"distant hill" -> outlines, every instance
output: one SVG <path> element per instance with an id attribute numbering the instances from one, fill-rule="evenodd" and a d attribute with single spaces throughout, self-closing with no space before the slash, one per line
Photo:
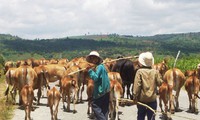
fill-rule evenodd
<path id="1" fill-rule="evenodd" d="M 29 40 L 7 34 L 0 34 L 0 49 L 2 54 L 6 60 L 13 60 L 26 59 L 31 57 L 34 58 L 41 58 L 43 57 L 48 59 L 53 58 L 59 58 L 63 57 L 71 59 L 72 58 L 86 55 L 92 50 L 98 50 L 103 58 L 110 57 L 116 57 L 119 55 L 129 56 L 130 55 L 136 55 L 144 51 L 152 51 L 156 54 L 161 55 L 176 55 L 177 51 L 181 50 L 182 54 L 188 55 L 191 54 L 200 54 L 200 32 L 195 33 L 190 33 L 170 34 L 166 34 L 150 36 L 143 36 L 121 35 L 114 34 L 106 35 L 92 35 L 76 36 L 63 38 L 51 39 L 45 39 Z"/>

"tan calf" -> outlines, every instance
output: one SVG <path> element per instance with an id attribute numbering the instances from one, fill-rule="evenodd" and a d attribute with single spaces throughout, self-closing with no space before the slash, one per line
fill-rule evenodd
<path id="1" fill-rule="evenodd" d="M 51 116 L 51 120 L 57 120 L 58 107 L 61 97 L 61 95 L 59 91 L 54 87 L 52 89 L 47 91 L 48 106 L 50 107 Z"/>
<path id="2" fill-rule="evenodd" d="M 117 80 L 122 86 L 122 79 L 119 73 L 117 72 L 108 72 L 108 76 L 110 80 Z"/>
<path id="3" fill-rule="evenodd" d="M 23 105 L 25 110 L 25 120 L 31 120 L 31 115 L 32 105 L 34 97 L 34 95 L 33 88 L 31 86 L 27 85 L 25 85 L 22 89 L 20 93 L 20 95 L 22 98 Z"/>
<path id="4" fill-rule="evenodd" d="M 116 80 L 110 80 L 110 100 L 109 107 L 109 111 L 111 115 L 111 120 L 115 120 L 113 119 L 118 120 L 119 118 L 118 114 L 119 106 L 119 99 L 122 97 L 123 93 L 123 89 L 121 84 Z M 116 113 L 116 115 L 113 114 Z"/>
<path id="5" fill-rule="evenodd" d="M 169 120 L 171 119 L 171 110 L 169 114 L 168 112 L 168 108 L 169 98 L 169 87 L 167 83 L 165 82 L 163 82 L 161 86 L 159 88 L 159 104 L 161 111 L 162 112 L 163 112 L 164 117 Z M 164 104 L 164 108 L 165 108 L 163 111 L 162 105 L 162 101 Z M 173 98 L 174 100 L 174 97 Z"/>
<path id="6" fill-rule="evenodd" d="M 87 98 L 88 102 L 88 109 L 87 114 L 91 114 L 92 112 L 92 104 L 91 106 L 93 94 L 94 88 L 94 81 L 91 79 L 89 79 L 87 85 L 87 92 L 88 100 Z"/>
<path id="7" fill-rule="evenodd" d="M 63 109 L 67 111 L 68 112 L 70 112 L 70 104 L 71 100 L 73 100 L 73 104 L 74 108 L 73 113 L 77 112 L 76 111 L 75 108 L 75 104 L 77 100 L 77 95 L 78 87 L 76 82 L 78 81 L 74 80 L 72 76 L 65 76 L 63 79 L 62 77 L 61 84 L 62 100 L 63 104 Z M 66 100 L 66 96 L 67 98 L 67 110 L 64 103 Z"/>
<path id="8" fill-rule="evenodd" d="M 185 88 L 188 94 L 189 102 L 189 111 L 193 113 L 198 113 L 198 109 L 197 105 L 198 99 L 197 99 L 199 91 L 200 84 L 199 80 L 195 74 L 187 78 L 185 84 Z"/>

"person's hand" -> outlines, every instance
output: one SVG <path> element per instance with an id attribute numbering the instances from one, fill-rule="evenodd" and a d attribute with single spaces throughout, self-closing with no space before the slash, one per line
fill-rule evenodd
<path id="1" fill-rule="evenodd" d="M 136 95 L 133 94 L 133 100 L 132 98 L 133 102 L 133 105 L 137 104 L 138 101 Z"/>
<path id="2" fill-rule="evenodd" d="M 136 100 L 138 99 L 133 99 L 133 105 L 136 105 L 138 101 Z"/>
<path id="3" fill-rule="evenodd" d="M 86 68 L 86 72 L 87 71 L 91 69 L 96 65 L 93 64 L 88 64 Z"/>
<path id="4" fill-rule="evenodd" d="M 91 69 L 91 66 L 87 66 L 85 70 L 88 71 Z"/>

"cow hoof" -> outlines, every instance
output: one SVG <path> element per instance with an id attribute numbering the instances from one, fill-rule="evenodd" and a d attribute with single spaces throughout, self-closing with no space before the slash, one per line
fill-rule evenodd
<path id="1" fill-rule="evenodd" d="M 77 113 L 77 111 L 75 110 L 73 110 L 73 114 Z"/>
<path id="2" fill-rule="evenodd" d="M 198 109 L 195 109 L 194 113 L 197 114 L 199 113 Z"/>
<path id="3" fill-rule="evenodd" d="M 67 107 L 66 112 L 70 112 L 70 109 L 68 108 Z"/>
<path id="4" fill-rule="evenodd" d="M 171 110 L 171 114 L 175 114 L 175 110 Z"/>
<path id="5" fill-rule="evenodd" d="M 178 108 L 174 111 L 179 112 L 181 112 L 184 111 L 179 108 Z"/>

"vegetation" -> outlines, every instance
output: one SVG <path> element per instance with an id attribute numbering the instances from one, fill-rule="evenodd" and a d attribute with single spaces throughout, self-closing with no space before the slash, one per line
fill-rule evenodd
<path id="1" fill-rule="evenodd" d="M 5 84 L 5 79 L 3 75 L 0 79 L 0 112 L 1 110 L 0 115 L 0 120 L 7 120 L 11 119 L 13 114 L 12 115 L 15 106 L 13 106 L 11 101 L 6 102 L 6 100 L 3 94 L 3 93 L 5 90 L 5 86 L 4 82 Z"/>
<path id="2" fill-rule="evenodd" d="M 29 40 L 23 39 L 19 37 L 10 35 L 0 34 L 0 49 L 2 56 L 5 61 L 10 60 L 16 61 L 18 60 L 30 58 L 44 58 L 48 59 L 55 58 L 64 58 L 73 59 L 71 58 L 87 55 L 91 50 L 95 50 L 99 51 L 103 58 L 108 58 L 106 57 L 115 58 L 120 55 L 127 56 L 133 56 L 138 54 L 144 51 L 152 51 L 155 56 L 156 62 L 160 61 L 166 57 L 170 58 L 169 62 L 169 66 L 173 67 L 174 60 L 179 49 L 181 52 L 180 56 L 177 62 L 176 66 L 184 70 L 187 69 L 194 69 L 196 65 L 199 61 L 200 47 L 197 46 L 200 44 L 200 33 L 182 33 L 180 34 L 168 34 L 149 36 L 142 36 L 120 35 L 115 34 L 105 35 L 89 35 L 69 37 L 64 38 L 50 39 L 41 39 Z M 2 63 L 4 61 L 0 61 Z"/>

